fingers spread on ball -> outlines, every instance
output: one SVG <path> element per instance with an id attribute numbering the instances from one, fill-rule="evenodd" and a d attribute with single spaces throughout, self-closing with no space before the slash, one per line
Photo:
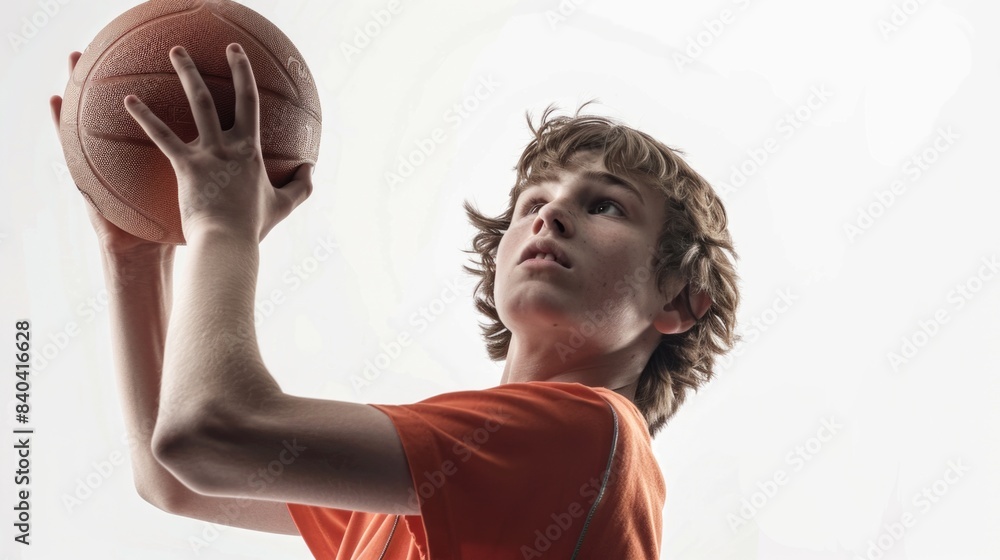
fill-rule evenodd
<path id="1" fill-rule="evenodd" d="M 242 133 L 256 138 L 259 131 L 259 97 L 251 64 L 249 58 L 238 43 L 231 43 L 227 49 L 227 55 L 232 71 L 235 95 L 235 118 L 234 127 Z"/>
<path id="2" fill-rule="evenodd" d="M 177 137 L 171 129 L 164 123 L 135 95 L 127 95 L 124 100 L 126 109 L 133 118 L 168 158 L 173 159 L 184 153 L 188 146 Z"/>
<path id="3" fill-rule="evenodd" d="M 170 59 L 181 81 L 190 104 L 193 116 L 198 129 L 200 139 L 210 143 L 216 143 L 220 141 L 222 132 L 213 97 L 198 70 L 194 62 L 182 47 L 177 46 L 170 50 Z"/>

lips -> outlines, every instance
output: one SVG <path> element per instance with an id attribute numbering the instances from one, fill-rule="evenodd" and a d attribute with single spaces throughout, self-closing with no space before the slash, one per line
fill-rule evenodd
<path id="1" fill-rule="evenodd" d="M 530 259 L 534 259 L 540 253 L 554 256 L 557 263 L 568 269 L 572 266 L 565 252 L 553 242 L 546 239 L 537 239 L 529 243 L 522 252 L 518 265 Z"/>

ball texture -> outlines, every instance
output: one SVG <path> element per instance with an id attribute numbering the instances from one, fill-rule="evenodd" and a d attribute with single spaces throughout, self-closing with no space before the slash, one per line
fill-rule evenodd
<path id="1" fill-rule="evenodd" d="M 146 240 L 183 245 L 176 176 L 171 164 L 124 107 L 124 97 L 135 94 L 184 142 L 192 142 L 199 134 L 183 87 L 168 55 L 174 45 L 183 46 L 196 65 L 214 99 L 222 130 L 230 129 L 234 123 L 235 93 L 225 47 L 232 42 L 240 43 L 250 60 L 258 88 L 261 146 L 268 177 L 275 186 L 288 183 L 301 163 L 315 163 L 319 152 L 322 116 L 317 88 L 303 57 L 285 34 L 257 12 L 230 0 L 151 0 L 125 12 L 108 24 L 86 48 L 72 73 L 64 95 L 60 121 L 60 137 L 69 170 L 78 188 L 102 215 L 123 230 Z"/>

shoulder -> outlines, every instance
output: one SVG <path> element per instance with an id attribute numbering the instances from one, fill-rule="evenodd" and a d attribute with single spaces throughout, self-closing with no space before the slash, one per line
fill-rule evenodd
<path id="1" fill-rule="evenodd" d="M 553 382 L 506 383 L 486 390 L 496 395 L 497 399 L 520 404 L 530 408 L 537 415 L 546 415 L 555 420 L 560 419 L 571 422 L 578 427 L 580 421 L 589 421 L 604 427 L 615 425 L 620 429 L 636 429 L 643 433 L 648 433 L 645 422 L 640 412 L 633 402 L 612 390 L 602 387 L 593 387 L 579 383 Z"/>
<path id="2" fill-rule="evenodd" d="M 479 390 L 449 392 L 405 405 L 372 405 L 388 415 L 396 427 L 412 473 L 411 508 L 419 510 L 431 550 L 464 550 L 471 543 L 492 542 L 518 548 L 534 541 L 536 529 L 551 525 L 553 512 L 586 512 L 612 488 L 616 488 L 609 519 L 618 519 L 617 511 L 630 511 L 637 505 L 651 510 L 663 506 L 656 480 L 649 491 L 641 476 L 655 470 L 646 429 L 632 429 L 643 420 L 629 400 L 612 391 L 576 383 L 528 382 L 506 384 Z M 573 534 L 583 530 L 584 517 L 573 517 Z M 572 546 L 573 542 L 563 539 L 558 546 Z"/>
<path id="3" fill-rule="evenodd" d="M 576 432 L 587 432 L 586 427 L 610 429 L 614 422 L 613 406 L 621 407 L 621 403 L 611 403 L 604 393 L 616 394 L 611 391 L 592 388 L 578 383 L 548 382 L 524 382 L 504 384 L 484 389 L 448 392 L 406 405 L 372 405 L 386 413 L 395 422 L 413 420 L 416 416 L 431 415 L 435 417 L 439 427 L 445 428 L 451 425 L 481 425 L 485 427 L 503 426 L 518 431 L 527 430 L 545 432 L 569 428 Z M 618 396 L 628 405 L 628 400 Z"/>
<path id="4" fill-rule="evenodd" d="M 608 389 L 564 382 L 525 382 L 504 384 L 484 389 L 442 393 L 412 404 L 396 405 L 370 405 L 384 412 L 396 427 L 405 448 L 415 452 L 418 445 L 426 452 L 428 442 L 437 441 L 439 446 L 448 445 L 452 452 L 468 452 L 468 448 L 484 454 L 517 452 L 522 456 L 535 458 L 561 456 L 602 461 L 613 447 L 626 445 L 648 458 L 652 458 L 648 429 L 638 410 L 630 400 Z"/>
<path id="5" fill-rule="evenodd" d="M 527 382 L 507 383 L 483 389 L 457 391 L 439 394 L 414 403 L 414 405 L 432 405 L 473 409 L 480 409 L 491 405 L 506 404 L 513 406 L 529 404 L 544 410 L 557 410 L 559 406 L 568 404 L 586 407 L 608 408 L 607 394 L 614 395 L 628 404 L 627 399 L 603 387 L 592 387 L 578 383 L 538 381 Z"/>

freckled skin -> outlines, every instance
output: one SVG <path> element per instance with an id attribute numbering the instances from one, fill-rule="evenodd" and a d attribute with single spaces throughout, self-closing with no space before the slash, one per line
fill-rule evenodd
<path id="1" fill-rule="evenodd" d="M 672 329 L 670 301 L 654 285 L 652 252 L 664 218 L 663 195 L 650 186 L 628 178 L 641 191 L 645 205 L 622 189 L 585 181 L 578 170 L 561 172 L 558 177 L 520 195 L 510 227 L 498 246 L 495 300 L 500 319 L 512 334 L 502 382 L 538 380 L 575 382 L 618 389 L 632 399 L 636 380 L 663 332 Z M 562 248 L 571 263 L 570 269 L 553 266 L 518 266 L 521 253 L 533 239 L 546 238 Z M 579 152 L 575 159 L 587 169 L 606 171 L 598 152 Z"/>

